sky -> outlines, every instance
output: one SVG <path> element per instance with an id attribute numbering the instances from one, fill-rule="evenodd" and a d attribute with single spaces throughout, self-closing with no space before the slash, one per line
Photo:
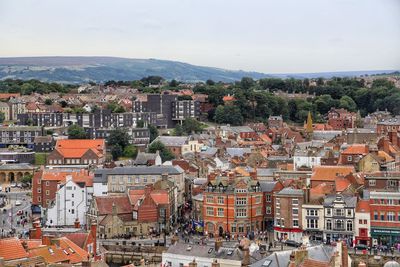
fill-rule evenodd
<path id="1" fill-rule="evenodd" d="M 180 61 L 198 65 L 238 70 L 255 71 L 267 73 L 288 73 L 366 70 L 400 70 L 400 0 L 216 0 L 24 0 L 0 0 L 0 57 L 29 56 L 112 56 L 132 58 L 153 58 Z"/>

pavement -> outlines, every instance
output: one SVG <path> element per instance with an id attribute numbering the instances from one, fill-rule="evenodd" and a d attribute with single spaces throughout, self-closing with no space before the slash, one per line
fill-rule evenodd
<path id="1" fill-rule="evenodd" d="M 22 209 L 23 215 L 27 214 L 26 218 L 29 218 L 31 213 L 31 197 L 26 194 L 31 191 L 21 190 L 13 188 L 9 193 L 1 192 L 0 195 L 5 197 L 7 203 L 4 208 L 0 208 L 0 222 L 1 230 L 0 234 L 4 235 L 10 232 L 10 230 L 14 228 L 17 234 L 19 234 L 29 229 L 29 223 L 26 223 L 23 228 L 22 225 L 17 223 L 20 219 L 21 216 L 17 215 L 18 211 Z M 22 204 L 16 207 L 16 202 L 18 199 Z"/>

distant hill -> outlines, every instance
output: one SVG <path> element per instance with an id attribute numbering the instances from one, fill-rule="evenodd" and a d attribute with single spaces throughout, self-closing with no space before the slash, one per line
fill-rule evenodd
<path id="1" fill-rule="evenodd" d="M 174 61 L 151 59 L 133 59 L 113 57 L 14 57 L 12 58 L 0 58 L 0 79 L 37 79 L 42 81 L 68 83 L 83 83 L 91 81 L 98 82 L 102 82 L 110 80 L 135 80 L 152 75 L 157 75 L 169 80 L 173 79 L 190 82 L 205 81 L 208 79 L 227 82 L 237 81 L 246 76 L 256 79 L 271 77 L 276 77 L 285 78 L 289 77 L 298 78 L 310 78 L 323 77 L 328 78 L 334 76 L 358 76 L 366 74 L 370 75 L 393 71 L 391 70 L 343 72 L 315 73 L 285 74 L 266 74 L 257 72 L 235 71 L 209 67 L 197 66 L 185 63 Z"/>

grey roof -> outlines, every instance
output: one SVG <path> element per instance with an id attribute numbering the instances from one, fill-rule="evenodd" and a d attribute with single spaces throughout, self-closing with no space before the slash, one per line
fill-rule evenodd
<path id="1" fill-rule="evenodd" d="M 174 175 L 181 174 L 183 173 L 182 169 L 177 166 L 178 167 L 162 165 L 164 166 L 146 166 L 124 167 L 118 167 L 111 169 L 99 169 L 95 170 L 95 176 L 100 174 L 113 175 L 150 175 L 154 174 L 155 175 L 170 174 Z"/>
<path id="2" fill-rule="evenodd" d="M 343 132 L 341 131 L 314 131 L 313 134 L 313 140 L 328 140 L 326 141 L 333 139 L 334 137 L 342 135 Z"/>
<path id="3" fill-rule="evenodd" d="M 158 141 L 162 142 L 164 145 L 169 146 L 180 146 L 185 145 L 189 138 L 186 136 L 159 136 L 152 142 Z"/>
<path id="4" fill-rule="evenodd" d="M 300 195 L 300 196 L 304 194 L 303 190 L 299 189 L 289 188 L 291 187 L 287 187 L 283 189 L 279 192 L 275 194 L 278 196 L 281 195 Z"/>
<path id="5" fill-rule="evenodd" d="M 248 126 L 232 126 L 234 127 L 230 127 L 232 131 L 236 133 L 247 132 L 254 132 L 254 130 Z"/>
<path id="6" fill-rule="evenodd" d="M 261 181 L 263 180 L 259 181 L 261 190 L 263 192 L 272 192 L 272 191 L 274 188 L 277 182 L 278 181 Z"/>
<path id="7" fill-rule="evenodd" d="M 290 259 L 290 257 L 292 250 L 288 250 L 286 251 L 281 251 L 275 252 L 268 256 L 250 265 L 250 267 L 277 267 L 288 266 Z M 318 245 L 320 246 L 307 247 L 308 255 L 309 258 L 315 260 L 325 262 L 330 262 L 330 260 L 336 250 L 336 247 L 323 245 Z"/>
<path id="8" fill-rule="evenodd" d="M 382 120 L 378 122 L 378 124 L 383 125 L 399 125 L 400 123 L 400 116 L 397 116 L 392 118 L 386 119 L 382 119 Z"/>
<path id="9" fill-rule="evenodd" d="M 34 167 L 33 166 L 27 163 L 22 163 L 18 164 L 6 164 L 0 165 L 0 170 L 21 170 L 32 169 L 33 171 Z"/>
<path id="10" fill-rule="evenodd" d="M 296 148 L 302 149 L 306 149 L 312 147 L 319 148 L 323 147 L 326 142 L 325 140 L 314 140 L 306 142 L 301 142 L 296 144 Z"/>
<path id="11" fill-rule="evenodd" d="M 208 147 L 207 150 L 203 151 L 200 152 L 200 155 L 208 156 L 212 156 L 216 154 L 218 150 L 218 148 L 214 147 Z"/>
<path id="12" fill-rule="evenodd" d="M 257 168 L 257 176 L 273 176 L 274 172 L 280 169 L 272 168 Z"/>
<path id="13" fill-rule="evenodd" d="M 326 206 L 331 206 L 336 199 L 336 198 L 340 196 L 345 203 L 345 206 L 355 208 L 357 204 L 357 198 L 356 196 L 352 196 L 339 194 L 334 194 L 336 195 L 329 195 L 325 196 L 323 205 Z"/>
<path id="14" fill-rule="evenodd" d="M 247 153 L 248 154 L 252 153 L 250 148 L 226 148 L 226 152 L 232 157 L 236 156 L 243 157 L 243 155 Z"/>
<path id="15" fill-rule="evenodd" d="M 145 165 L 147 164 L 149 160 L 155 160 L 157 156 L 157 154 L 155 153 L 149 153 L 139 152 L 135 160 L 135 164 L 140 165 Z"/>
<path id="16" fill-rule="evenodd" d="M 207 245 L 187 244 L 178 242 L 173 245 L 171 245 L 165 253 L 195 257 L 209 258 L 216 259 L 227 259 L 237 261 L 242 261 L 243 257 L 243 252 L 239 248 L 228 246 L 223 245 L 217 252 L 214 245 Z M 260 253 L 257 251 L 250 255 L 250 262 L 254 263 L 260 259 L 261 257 Z M 188 248 L 190 245 L 191 249 L 189 251 Z"/>

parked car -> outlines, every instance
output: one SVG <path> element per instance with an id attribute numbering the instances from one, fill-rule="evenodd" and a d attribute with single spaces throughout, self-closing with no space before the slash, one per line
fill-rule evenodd
<path id="1" fill-rule="evenodd" d="M 23 215 L 23 211 L 22 210 L 18 210 L 17 213 L 18 217 L 20 215 Z"/>
<path id="2" fill-rule="evenodd" d="M 10 186 L 13 188 L 14 188 L 18 185 L 16 183 L 12 183 Z"/>
<path id="3" fill-rule="evenodd" d="M 18 200 L 15 202 L 16 207 L 17 206 L 23 205 L 22 204 L 22 202 Z"/>
<path id="4" fill-rule="evenodd" d="M 284 242 L 287 246 L 296 247 L 300 247 L 301 245 L 302 244 L 293 240 L 287 240 Z"/>

